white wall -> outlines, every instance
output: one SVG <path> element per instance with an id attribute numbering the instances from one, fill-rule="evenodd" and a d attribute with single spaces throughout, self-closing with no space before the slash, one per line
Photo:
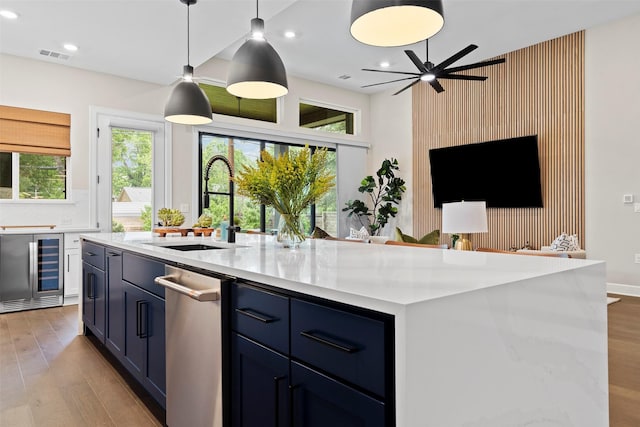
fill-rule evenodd
<path id="1" fill-rule="evenodd" d="M 13 225 L 38 224 L 54 224 L 66 227 L 89 227 L 90 215 L 89 173 L 90 161 L 89 151 L 91 138 L 89 105 L 161 115 L 169 92 L 169 87 L 82 70 L 49 62 L 32 60 L 9 55 L 0 55 L 0 104 L 19 107 L 60 112 L 71 114 L 70 200 L 66 202 L 44 202 L 36 201 L 0 202 L 0 224 Z"/>
<path id="2" fill-rule="evenodd" d="M 640 294 L 640 264 L 634 263 L 634 254 L 640 254 L 640 213 L 634 213 L 633 205 L 623 204 L 623 194 L 632 194 L 636 202 L 640 202 L 640 135 L 637 122 L 640 118 L 640 80 L 637 75 L 640 65 L 637 42 L 640 38 L 640 14 L 611 24 L 587 30 L 585 42 L 586 152 L 586 247 L 589 258 L 607 260 L 607 282 L 634 285 Z"/>
<path id="3" fill-rule="evenodd" d="M 412 93 L 410 89 L 395 96 L 391 95 L 398 90 L 397 87 L 371 96 L 371 128 L 372 140 L 368 158 L 367 173 L 374 176 L 384 159 L 397 158 L 400 169 L 398 175 L 405 180 L 407 189 L 403 196 L 396 219 L 391 221 L 384 234 L 394 236 L 393 227 L 397 225 L 406 234 L 413 235 L 413 197 L 412 174 L 413 167 L 412 136 Z"/>

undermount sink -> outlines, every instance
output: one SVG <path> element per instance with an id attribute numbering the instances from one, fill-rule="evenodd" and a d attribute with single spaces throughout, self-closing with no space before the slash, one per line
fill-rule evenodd
<path id="1" fill-rule="evenodd" d="M 204 250 L 225 249 L 229 249 L 223 247 L 206 245 L 204 244 L 185 244 L 183 245 L 165 245 L 159 246 L 164 248 L 177 250 L 184 251 L 195 251 Z"/>

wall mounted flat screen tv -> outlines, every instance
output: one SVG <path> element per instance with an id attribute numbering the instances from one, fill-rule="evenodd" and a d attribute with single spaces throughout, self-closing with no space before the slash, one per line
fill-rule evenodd
<path id="1" fill-rule="evenodd" d="M 542 207 L 542 196 L 539 157 L 538 152 L 537 135 L 528 136 L 429 150 L 434 207 L 441 208 L 443 203 L 462 201 L 486 201 L 487 207 L 502 208 Z"/>

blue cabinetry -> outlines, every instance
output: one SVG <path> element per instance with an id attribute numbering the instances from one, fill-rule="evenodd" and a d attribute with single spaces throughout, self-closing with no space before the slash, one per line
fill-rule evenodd
<path id="1" fill-rule="evenodd" d="M 232 285 L 230 313 L 232 330 L 231 341 L 231 399 L 232 425 L 244 427 L 281 426 L 294 427 L 336 426 L 387 427 L 395 425 L 393 381 L 393 322 L 390 316 L 321 301 L 309 301 L 303 297 L 265 290 L 259 286 L 239 282 Z"/>
<path id="2" fill-rule="evenodd" d="M 125 318 L 123 315 L 124 311 L 124 296 L 122 280 L 122 251 L 107 248 L 106 253 L 107 295 L 107 313 L 106 317 L 107 321 L 105 341 L 105 345 L 117 358 L 121 360 L 123 355 L 125 326 L 124 322 Z"/>
<path id="3" fill-rule="evenodd" d="M 106 285 L 105 262 L 105 251 L 104 247 L 87 242 L 83 242 L 82 248 L 83 292 L 83 320 L 85 327 L 89 329 L 100 341 L 104 342 L 105 336 L 106 314 Z"/>
<path id="4" fill-rule="evenodd" d="M 86 327 L 103 342 L 107 348 L 162 407 L 166 407 L 165 340 L 165 310 L 164 289 L 154 284 L 154 277 L 164 275 L 164 263 L 123 251 L 89 242 L 83 240 L 83 320 Z"/>

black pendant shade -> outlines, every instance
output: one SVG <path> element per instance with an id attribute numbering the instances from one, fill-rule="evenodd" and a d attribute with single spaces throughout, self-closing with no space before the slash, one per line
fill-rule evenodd
<path id="1" fill-rule="evenodd" d="M 164 110 L 164 116 L 166 120 L 174 123 L 190 125 L 198 125 L 212 122 L 212 109 L 209 101 L 205 93 L 196 83 L 192 81 L 193 71 L 193 67 L 187 63 L 183 70 L 183 79 L 172 91 Z M 189 52 L 189 6 L 196 3 L 197 0 L 179 0 L 183 3 L 187 5 L 187 23 L 188 27 L 187 34 L 187 52 Z M 187 62 L 189 62 L 189 53 L 187 53 Z"/>
<path id="2" fill-rule="evenodd" d="M 442 0 L 353 0 L 352 5 L 350 30 L 353 37 L 360 42 L 371 45 L 384 47 L 401 46 L 418 42 L 431 37 L 441 30 L 444 24 Z"/>
<path id="3" fill-rule="evenodd" d="M 265 40 L 262 34 L 264 27 L 264 20 L 255 17 L 251 22 L 253 36 L 244 43 L 234 55 L 229 68 L 227 83 L 227 91 L 236 97 L 255 99 L 267 99 L 279 97 L 288 94 L 288 85 L 285 67 L 280 57 L 273 47 Z"/>

